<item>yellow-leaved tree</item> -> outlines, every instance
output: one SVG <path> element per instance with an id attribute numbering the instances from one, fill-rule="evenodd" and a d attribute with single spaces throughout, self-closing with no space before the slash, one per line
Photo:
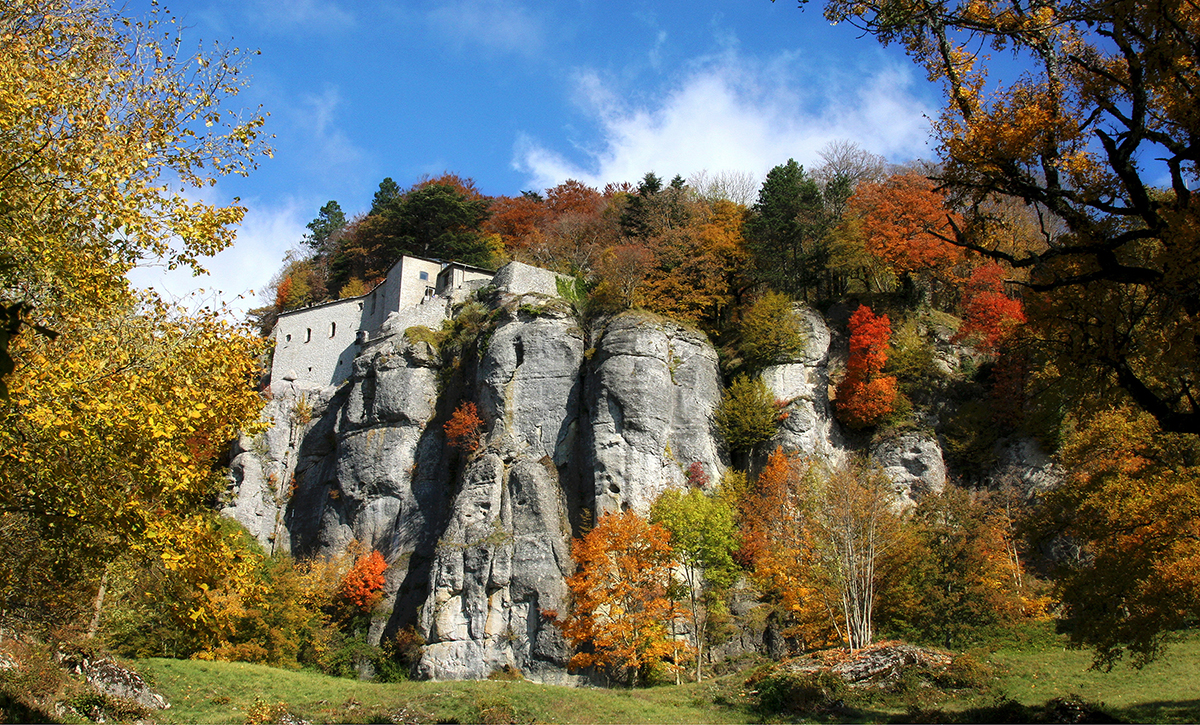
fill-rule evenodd
<path id="1" fill-rule="evenodd" d="M 212 185 L 220 175 L 248 173 L 261 153 L 269 153 L 261 128 L 265 119 L 260 112 L 221 107 L 242 88 L 245 52 L 218 48 L 191 55 L 184 49 L 175 20 L 156 8 L 145 20 L 126 19 L 102 0 L 21 0 L 0 5 L 0 231 L 0 377 L 21 363 L 8 357 L 7 346 L 24 321 L 57 330 L 62 311 L 99 308 L 128 300 L 125 272 L 144 259 L 158 259 L 170 266 L 197 266 L 199 259 L 229 246 L 245 209 L 194 201 L 195 191 Z"/>
<path id="2" fill-rule="evenodd" d="M 96 625 L 110 566 L 119 552 L 161 559 L 170 569 L 202 539 L 223 555 L 208 562 L 236 573 L 239 553 L 214 536 L 212 505 L 222 482 L 216 470 L 230 440 L 262 407 L 254 386 L 262 344 L 245 330 L 224 322 L 218 310 L 185 311 L 130 291 L 125 274 L 144 260 L 199 270 L 199 260 L 230 245 L 245 209 L 194 201 L 222 175 L 247 173 L 267 149 L 261 112 L 226 107 L 243 85 L 244 52 L 218 48 L 187 52 L 172 17 L 156 6 L 145 20 L 128 19 L 102 0 L 18 0 L 0 5 L 0 379 L 0 478 L 0 551 L 8 565 L 0 579 L 0 611 L 10 625 Z M 224 605 L 205 595 L 194 619 L 211 618 Z M 29 324 L 51 334 L 21 332 Z"/>
<path id="3" fill-rule="evenodd" d="M 232 326 L 210 309 L 187 315 L 160 303 L 152 302 L 59 318 L 64 332 L 54 342 L 39 336 L 23 336 L 14 341 L 12 351 L 20 366 L 10 380 L 10 396 L 0 401 L 0 499 L 0 545 L 15 576 L 3 588 L 5 611 L 28 620 L 66 624 L 78 618 L 81 605 L 92 605 L 92 596 L 72 596 L 53 606 L 53 591 L 94 592 L 109 562 L 126 551 L 161 559 L 170 567 L 185 556 L 201 533 L 211 529 L 212 505 L 225 482 L 216 466 L 232 438 L 257 415 L 263 402 L 254 385 L 262 340 Z"/>

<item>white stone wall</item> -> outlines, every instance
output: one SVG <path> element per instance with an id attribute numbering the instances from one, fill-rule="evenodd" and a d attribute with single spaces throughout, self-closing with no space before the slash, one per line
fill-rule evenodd
<path id="1" fill-rule="evenodd" d="M 498 270 L 494 276 L 493 283 L 500 291 L 515 295 L 521 295 L 533 293 L 553 297 L 558 296 L 557 281 L 560 278 L 570 283 L 571 278 L 546 269 L 535 267 L 518 262 L 511 262 Z"/>
<path id="2" fill-rule="evenodd" d="M 279 380 L 289 377 L 322 385 L 338 384 L 349 376 L 352 362 L 357 353 L 356 341 L 363 314 L 364 298 L 351 298 L 281 314 L 274 330 L 275 349 L 272 367 L 272 380 Z"/>
<path id="3" fill-rule="evenodd" d="M 405 256 L 390 269 L 385 280 L 372 291 L 361 297 L 322 304 L 281 315 L 273 333 L 276 343 L 271 378 L 276 381 L 286 378 L 321 386 L 340 384 L 349 377 L 358 348 L 356 344 L 360 330 L 370 337 L 378 333 L 391 316 L 401 313 L 401 320 L 414 319 L 413 324 L 426 324 L 435 328 L 446 315 L 446 299 L 432 299 L 443 264 L 437 261 Z M 453 283 L 445 292 L 446 296 L 491 279 L 490 272 L 454 264 L 448 276 Z"/>

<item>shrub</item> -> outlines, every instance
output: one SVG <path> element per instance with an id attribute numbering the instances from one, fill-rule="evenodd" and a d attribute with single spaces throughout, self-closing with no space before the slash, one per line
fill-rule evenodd
<path id="1" fill-rule="evenodd" d="M 772 395 L 765 384 L 760 378 L 741 375 L 736 378 L 733 383 L 723 394 L 714 417 L 717 428 L 731 450 L 751 450 L 757 445 L 769 439 L 774 435 L 779 415 Z"/>
<path id="2" fill-rule="evenodd" d="M 787 714 L 804 715 L 841 706 L 848 691 L 848 685 L 842 679 L 826 670 L 808 673 L 771 673 L 759 680 L 753 694 L 758 711 L 765 715 Z"/>
<path id="3" fill-rule="evenodd" d="M 792 307 L 792 301 L 788 296 L 775 292 L 769 292 L 757 300 L 745 313 L 740 324 L 741 342 L 740 349 L 743 360 L 750 369 L 757 370 L 800 353 L 804 347 L 804 339 Z"/>
<path id="4" fill-rule="evenodd" d="M 387 565 L 379 551 L 373 550 L 368 555 L 360 557 L 344 577 L 334 599 L 335 603 L 355 614 L 367 613 L 380 601 L 385 580 L 383 575 Z"/>

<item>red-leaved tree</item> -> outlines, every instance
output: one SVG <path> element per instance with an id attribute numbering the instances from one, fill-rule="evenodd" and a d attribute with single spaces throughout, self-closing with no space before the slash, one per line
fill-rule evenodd
<path id="1" fill-rule="evenodd" d="M 891 334 L 890 321 L 887 315 L 876 316 L 867 305 L 860 305 L 850 319 L 850 352 L 845 376 L 836 388 L 835 405 L 840 421 L 852 428 L 862 428 L 872 426 L 892 411 L 896 395 L 896 377 L 881 374 L 887 359 L 888 344 Z"/>
<path id="2" fill-rule="evenodd" d="M 482 421 L 479 417 L 477 407 L 473 402 L 468 401 L 460 404 L 452 414 L 450 418 L 444 426 L 444 431 L 450 445 L 459 449 L 466 454 L 472 453 L 478 448 L 482 434 Z"/>
<path id="3" fill-rule="evenodd" d="M 1006 340 L 1010 337 L 1017 326 L 1025 322 L 1025 315 L 1022 303 L 1006 295 L 1004 291 L 1004 270 L 998 263 L 990 262 L 974 269 L 966 286 L 963 303 L 964 319 L 954 338 L 955 341 L 966 339 L 975 340 L 978 348 L 986 353 L 998 352 Z"/>
<path id="4" fill-rule="evenodd" d="M 380 601 L 385 580 L 383 575 L 387 565 L 379 551 L 374 550 L 368 555 L 360 556 L 343 578 L 333 601 L 351 616 L 370 612 Z"/>

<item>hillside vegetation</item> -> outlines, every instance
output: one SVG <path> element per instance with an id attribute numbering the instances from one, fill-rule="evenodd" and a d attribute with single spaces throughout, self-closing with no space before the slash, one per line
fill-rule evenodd
<path id="1" fill-rule="evenodd" d="M 243 83 L 244 53 L 219 47 L 188 56 L 165 9 L 138 24 L 103 0 L 32 0 L 0 8 L 0 546 L 0 678 L 7 718 L 72 718 L 110 701 L 63 672 L 78 652 L 139 660 L 176 704 L 164 720 L 274 719 L 275 698 L 315 719 L 691 721 L 775 718 L 908 718 L 1049 719 L 1073 703 L 1023 709 L 1076 691 L 1126 718 L 1191 718 L 1199 714 L 1182 674 L 1195 672 L 1200 590 L 1200 204 L 1196 204 L 1200 16 L 1188 3 L 826 1 L 826 16 L 903 46 L 945 88 L 946 104 L 934 127 L 937 160 L 893 164 L 845 140 L 827 145 L 809 167 L 782 157 L 761 182 L 742 174 L 645 176 L 593 188 L 576 181 L 495 197 L 457 173 L 380 185 L 367 213 L 348 219 L 335 200 L 323 205 L 247 326 L 231 325 L 221 309 L 188 309 L 130 290 L 125 273 L 145 261 L 192 268 L 230 244 L 245 208 L 198 203 L 164 179 L 199 189 L 253 169 L 265 146 L 260 112 L 226 113 Z M 268 335 L 280 312 L 366 293 L 406 253 L 494 268 L 513 259 L 560 273 L 559 295 L 506 296 L 494 286 L 451 310 L 442 328 L 393 331 L 348 386 L 285 397 L 267 376 Z M 230 474 L 230 440 L 290 461 L 347 463 L 341 446 L 358 433 L 408 453 L 386 459 L 364 443 L 355 462 L 376 477 L 358 491 L 322 469 L 307 481 L 285 466 L 261 473 L 263 506 L 351 528 L 338 512 L 387 488 L 380 516 L 411 527 L 408 550 L 387 549 L 397 528 L 338 534 L 275 552 L 219 511 L 246 481 Z M 719 648 L 785 659 L 835 649 L 861 653 L 889 638 L 970 654 L 951 675 L 915 672 L 892 693 L 862 695 L 827 677 L 774 669 L 722 675 Z M 577 413 L 590 392 L 616 458 L 657 467 L 654 495 L 631 500 L 629 481 L 582 476 L 578 442 L 600 425 L 579 415 L 542 431 L 543 405 L 505 419 L 521 365 L 532 390 Z M 499 664 L 519 650 L 525 665 L 646 689 L 560 691 L 519 682 L 411 684 L 436 646 L 453 676 L 522 675 Z M 950 482 L 900 494 L 873 452 L 900 443 L 944 452 Z M 689 414 L 624 408 L 612 389 L 653 383 L 687 401 Z M 1046 453 L 1042 484 L 994 475 L 1003 450 Z M 776 444 L 802 406 L 820 411 L 824 447 Z M 989 81 L 981 46 L 1015 50 L 1029 71 L 1012 84 Z M 405 409 L 360 405 L 391 372 L 412 384 Z M 803 375 L 804 395 L 775 397 L 765 378 L 786 366 Z M 527 506 L 528 536 L 515 537 L 492 500 Z M 655 421 L 667 431 L 646 456 L 625 438 Z M 559 351 L 557 378 L 532 368 L 534 341 Z M 538 429 L 497 444 L 500 420 Z M 997 629 L 1027 634 L 987 649 Z M 455 611 L 424 608 L 443 594 Z M 1117 674 L 1083 674 L 1088 661 Z M 409 429 L 382 431 L 388 415 Z"/>

